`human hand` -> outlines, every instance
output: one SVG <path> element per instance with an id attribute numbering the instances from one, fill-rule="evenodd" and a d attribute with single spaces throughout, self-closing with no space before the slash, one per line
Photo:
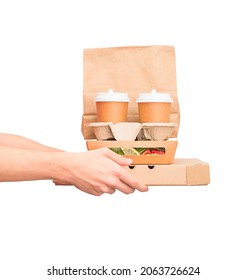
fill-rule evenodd
<path id="1" fill-rule="evenodd" d="M 128 195 L 136 190 L 143 192 L 148 190 L 147 186 L 139 182 L 128 173 L 123 167 L 131 164 L 132 160 L 118 155 L 107 148 L 101 148 L 96 150 L 80 153 L 55 153 L 54 156 L 59 156 L 58 166 L 60 166 L 60 170 L 54 179 L 55 184 L 70 184 L 87 193 L 98 196 L 104 193 L 113 194 L 116 189 Z"/>

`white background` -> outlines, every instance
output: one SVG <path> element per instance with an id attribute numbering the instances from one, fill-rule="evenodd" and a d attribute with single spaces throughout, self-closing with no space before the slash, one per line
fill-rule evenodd
<path id="1" fill-rule="evenodd" d="M 80 130 L 82 111 L 82 52 L 84 48 L 135 45 L 174 45 L 176 49 L 178 93 L 181 112 L 181 122 L 177 157 L 196 157 L 210 163 L 211 173 L 211 185 L 204 187 L 152 187 L 148 193 L 137 193 L 127 196 L 120 193 L 95 197 L 85 194 L 72 187 L 56 187 L 49 181 L 6 183 L 0 183 L 0 278 L 5 280 L 12 279 L 62 279 L 45 275 L 50 266 L 97 267 L 103 266 L 138 269 L 142 266 L 200 266 L 200 277 L 184 277 L 184 279 L 245 279 L 245 252 L 246 248 L 245 213 L 246 207 L 244 166 L 245 148 L 244 124 L 245 116 L 245 106 L 243 96 L 245 92 L 246 44 L 244 39 L 246 20 L 242 1 L 186 1 L 134 0 L 42 1 L 8 1 L 0 0 L 0 131 L 22 135 L 48 145 L 71 151 L 82 151 L 86 149 Z M 164 279 L 159 276 L 136 276 L 116 279 Z M 78 277 L 63 277 L 67 279 L 81 279 Z M 169 279 L 183 278 L 174 276 Z"/>

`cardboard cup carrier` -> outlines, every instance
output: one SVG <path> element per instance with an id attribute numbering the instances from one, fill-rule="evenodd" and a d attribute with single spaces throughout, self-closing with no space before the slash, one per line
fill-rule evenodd
<path id="1" fill-rule="evenodd" d="M 135 46 L 131 47 L 121 47 L 105 48 L 85 49 L 83 55 L 83 102 L 82 133 L 87 142 L 87 146 L 89 150 L 101 147 L 118 148 L 149 148 L 165 148 L 165 155 L 131 155 L 134 164 L 126 169 L 138 179 L 148 185 L 205 185 L 209 183 L 209 165 L 197 159 L 174 159 L 177 145 L 177 138 L 180 120 L 179 104 L 177 96 L 175 51 L 173 46 Z M 101 121 L 107 129 L 112 128 L 123 127 L 129 123 L 142 123 L 145 136 L 151 124 L 160 123 L 160 127 L 166 123 L 174 124 L 169 140 L 162 141 L 142 140 L 138 137 L 138 141 L 108 140 L 97 140 L 92 126 Z M 119 125 L 122 121 L 126 124 Z"/>

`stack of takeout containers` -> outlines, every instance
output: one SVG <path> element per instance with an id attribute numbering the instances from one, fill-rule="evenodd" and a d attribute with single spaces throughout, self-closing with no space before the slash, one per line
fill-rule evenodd
<path id="1" fill-rule="evenodd" d="M 82 123 L 82 133 L 87 142 L 88 151 L 102 147 L 107 147 L 119 154 L 133 159 L 133 164 L 126 169 L 140 180 L 149 185 L 205 185 L 209 183 L 209 165 L 197 159 L 174 159 L 177 146 L 177 138 L 180 116 L 176 85 L 175 57 L 174 48 L 170 46 L 150 46 L 148 47 L 126 47 L 91 49 L 84 49 L 84 74 L 83 95 L 84 111 Z"/>

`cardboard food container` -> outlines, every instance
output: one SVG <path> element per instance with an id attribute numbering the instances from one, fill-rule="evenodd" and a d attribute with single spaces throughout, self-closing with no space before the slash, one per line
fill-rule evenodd
<path id="1" fill-rule="evenodd" d="M 206 185 L 210 182 L 209 165 L 198 159 L 175 159 L 178 132 L 180 120 L 180 114 L 177 94 L 175 52 L 174 47 L 170 46 L 133 46 L 131 47 L 122 47 L 87 49 L 84 50 L 83 65 L 83 112 L 81 130 L 89 150 L 101 147 L 128 147 L 132 148 L 137 147 L 165 147 L 166 151 L 164 155 L 129 156 L 134 160 L 134 164 L 129 167 L 125 167 L 131 174 L 144 183 L 148 185 Z M 160 92 L 166 92 L 170 94 L 173 101 L 171 105 L 170 122 L 176 124 L 169 139 L 165 141 L 97 141 L 93 129 L 89 124 L 97 122 L 96 106 L 94 99 L 98 92 L 105 92 L 112 88 L 116 92 L 127 92 L 130 98 L 128 110 L 127 122 L 139 122 L 138 105 L 137 107 L 136 99 L 141 92 L 150 92 L 153 88 Z"/>
<path id="2" fill-rule="evenodd" d="M 173 163 L 177 145 L 177 141 L 121 141 L 101 141 L 94 140 L 86 142 L 88 150 L 91 150 L 103 147 L 114 148 L 165 148 L 165 154 L 163 155 L 130 155 L 124 156 L 130 158 L 133 160 L 133 165 L 156 165 L 171 164 Z"/>
<path id="3" fill-rule="evenodd" d="M 198 159 L 194 158 L 185 158 L 181 159 L 175 159 L 172 165 L 140 165 L 125 167 L 126 170 L 141 182 L 145 183 L 146 185 L 157 186 L 193 186 L 208 185 L 210 182 L 210 173 L 208 164 Z"/>

